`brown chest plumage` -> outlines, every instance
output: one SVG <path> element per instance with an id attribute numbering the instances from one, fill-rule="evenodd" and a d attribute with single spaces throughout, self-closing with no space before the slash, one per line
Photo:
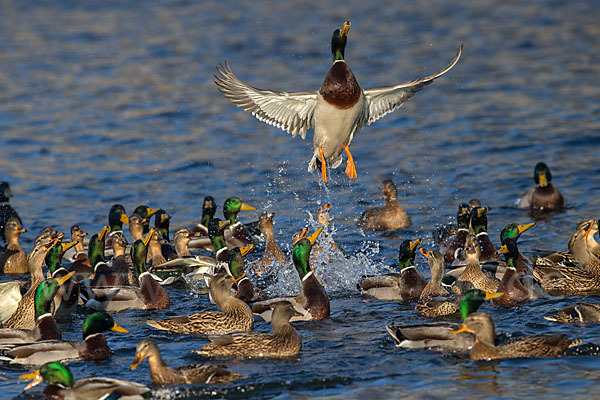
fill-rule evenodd
<path id="1" fill-rule="evenodd" d="M 345 62 L 335 62 L 329 70 L 319 91 L 325 101 L 340 109 L 346 109 L 352 107 L 359 101 L 361 94 L 361 89 L 354 75 Z"/>

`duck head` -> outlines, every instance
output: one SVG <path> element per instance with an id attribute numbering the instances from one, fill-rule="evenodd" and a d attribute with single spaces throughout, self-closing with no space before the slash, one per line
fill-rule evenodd
<path id="1" fill-rule="evenodd" d="M 52 312 L 53 300 L 59 289 L 65 282 L 69 280 L 74 273 L 74 271 L 59 278 L 51 278 L 45 280 L 39 284 L 35 291 L 34 297 L 35 317 L 36 319 L 44 315 Z"/>
<path id="2" fill-rule="evenodd" d="M 513 239 L 517 240 L 522 233 L 535 226 L 535 222 L 532 223 L 521 225 L 514 223 L 509 224 L 505 226 L 501 232 L 500 237 L 502 244 L 507 239 Z"/>
<path id="3" fill-rule="evenodd" d="M 469 205 L 464 203 L 463 203 L 458 206 L 457 217 L 457 225 L 459 229 L 469 229 L 470 215 Z"/>
<path id="4" fill-rule="evenodd" d="M 108 223 L 110 228 L 110 232 L 113 232 L 122 230 L 122 224 L 130 224 L 124 207 L 119 204 L 114 204 L 111 208 L 109 212 L 108 219 Z"/>
<path id="5" fill-rule="evenodd" d="M 397 198 L 397 188 L 393 181 L 391 179 L 387 179 L 382 182 L 382 199 L 387 200 L 393 200 Z"/>
<path id="6" fill-rule="evenodd" d="M 246 211 L 256 210 L 256 208 L 248 205 L 240 200 L 238 197 L 229 197 L 225 202 L 223 207 L 223 211 L 225 219 L 230 221 L 232 225 L 238 222 L 237 215 L 241 210 L 248 210 Z"/>
<path id="7" fill-rule="evenodd" d="M 487 232 L 487 221 L 488 223 L 487 217 L 488 207 L 474 207 L 470 213 L 470 224 L 473 231 L 475 235 L 483 232 Z"/>
<path id="8" fill-rule="evenodd" d="M 136 207 L 136 208 L 133 213 L 133 214 L 137 215 L 143 220 L 142 224 L 143 228 L 143 234 L 147 234 L 150 230 L 149 225 L 149 221 L 150 217 L 157 213 L 159 209 L 152 209 L 145 205 L 143 205 Z"/>
<path id="9" fill-rule="evenodd" d="M 216 205 L 213 197 L 211 196 L 206 196 L 204 199 L 202 211 L 202 217 L 201 224 L 207 228 L 210 221 L 214 216 L 216 211 Z"/>
<path id="10" fill-rule="evenodd" d="M 173 216 L 168 215 L 164 209 L 159 209 L 155 215 L 155 229 L 160 233 L 162 238 L 169 241 L 169 234 L 170 220 Z"/>
<path id="11" fill-rule="evenodd" d="M 141 239 L 136 240 L 131 247 L 130 253 L 132 260 L 134 268 L 138 277 L 143 273 L 147 271 L 146 268 L 146 260 L 148 249 L 149 244 L 153 237 L 155 233 L 154 228 L 150 230 L 147 236 Z"/>
<path id="12" fill-rule="evenodd" d="M 517 240 L 512 238 L 507 238 L 501 243 L 503 243 L 501 247 L 496 253 L 504 255 L 507 266 L 516 269 L 519 256 L 519 251 L 517 245 Z"/>
<path id="13" fill-rule="evenodd" d="M 93 235 L 90 239 L 88 246 L 88 258 L 91 266 L 93 267 L 99 262 L 104 262 L 105 242 L 106 238 L 108 234 L 111 229 L 109 226 L 104 226 L 100 233 Z"/>
<path id="14" fill-rule="evenodd" d="M 537 185 L 542 188 L 548 186 L 552 179 L 552 175 L 547 165 L 543 162 L 539 162 L 534 169 L 534 180 Z"/>
<path id="15" fill-rule="evenodd" d="M 310 267 L 310 253 L 313 246 L 324 227 L 320 227 L 312 234 L 308 236 L 308 230 L 304 230 L 298 241 L 294 244 L 292 252 L 292 259 L 301 280 L 302 280 L 312 271 Z"/>
<path id="16" fill-rule="evenodd" d="M 347 42 L 348 33 L 350 29 L 351 23 L 347 20 L 340 29 L 336 29 L 333 33 L 331 41 L 331 49 L 333 58 L 333 62 L 340 60 L 344 60 L 344 53 Z"/>
<path id="17" fill-rule="evenodd" d="M 36 386 L 45 381 L 49 384 L 61 386 L 65 388 L 69 388 L 73 386 L 74 380 L 72 373 L 67 366 L 59 362 L 48 362 L 34 372 L 22 375 L 18 378 L 27 380 L 34 379 L 23 390 L 28 390 Z"/>
<path id="18" fill-rule="evenodd" d="M 453 335 L 461 332 L 469 332 L 475 335 L 476 339 L 490 346 L 494 346 L 495 338 L 495 326 L 493 320 L 487 314 L 479 312 L 473 312 L 463 322 L 460 328 L 451 332 Z"/>
<path id="19" fill-rule="evenodd" d="M 69 249 L 73 247 L 79 243 L 76 241 L 65 243 L 59 240 L 46 254 L 45 258 L 45 262 L 48 267 L 51 274 L 53 274 L 57 269 L 61 268 L 61 264 L 62 258 L 65 252 Z"/>
<path id="20" fill-rule="evenodd" d="M 237 247 L 229 251 L 228 258 L 228 263 L 229 269 L 234 278 L 236 282 L 245 277 L 245 256 L 254 249 L 254 244 L 249 244 L 251 245 L 241 248 Z"/>
<path id="21" fill-rule="evenodd" d="M 408 240 L 403 241 L 399 247 L 398 260 L 398 266 L 400 270 L 413 266 L 416 253 L 418 247 L 422 242 L 421 238 L 414 241 Z"/>
<path id="22" fill-rule="evenodd" d="M 462 298 L 459 304 L 459 308 L 461 315 L 462 319 L 464 320 L 472 313 L 476 312 L 480 306 L 484 301 L 489 300 L 503 296 L 503 292 L 492 293 L 486 292 L 478 289 L 474 289 L 465 293 Z"/>
<path id="23" fill-rule="evenodd" d="M 96 312 L 87 316 L 82 326 L 82 335 L 84 339 L 91 335 L 98 333 L 102 333 L 110 330 L 111 331 L 123 333 L 128 333 L 128 330 L 118 325 L 110 315 L 105 312 Z"/>
<path id="24" fill-rule="evenodd" d="M 208 228 L 208 234 L 212 244 L 215 252 L 221 249 L 226 247 L 226 244 L 224 236 L 224 229 L 231 224 L 229 220 L 223 221 L 218 218 L 213 218 L 210 222 Z"/>
<path id="25" fill-rule="evenodd" d="M 466 254 L 467 258 L 475 259 L 479 261 L 481 250 L 480 245 L 475 235 L 469 234 L 466 239 L 465 242 L 464 250 Z"/>
<path id="26" fill-rule="evenodd" d="M 144 339 L 139 342 L 137 346 L 134 360 L 130 366 L 130 370 L 136 369 L 143 360 L 148 357 L 151 362 L 151 358 L 156 356 L 160 357 L 160 352 L 158 347 L 155 342 L 151 339 Z"/>

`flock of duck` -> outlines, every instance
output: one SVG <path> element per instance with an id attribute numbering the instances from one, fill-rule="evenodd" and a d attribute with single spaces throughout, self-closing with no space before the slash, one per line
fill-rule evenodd
<path id="1" fill-rule="evenodd" d="M 293 236 L 291 258 L 303 287 L 297 296 L 269 299 L 263 289 L 276 278 L 274 265 L 283 266 L 288 262 L 273 233 L 273 213 L 261 214 L 258 223 L 244 224 L 237 218 L 240 211 L 255 209 L 234 196 L 224 201 L 223 219 L 217 218 L 214 198 L 205 197 L 201 221 L 192 226 L 179 228 L 170 234 L 170 217 L 165 210 L 139 206 L 128 216 L 123 206 L 115 203 L 108 212 L 108 223 L 89 238 L 79 225 L 72 226 L 69 240 L 49 226 L 37 235 L 28 254 L 18 242 L 25 229 L 18 214 L 8 202 L 12 194 L 7 182 L 0 183 L 0 236 L 6 244 L 0 251 L 0 267 L 4 276 L 30 275 L 29 281 L 8 281 L 0 284 L 1 305 L 0 360 L 36 369 L 20 378 L 32 380 L 25 390 L 47 381 L 45 397 L 86 399 L 107 396 L 147 396 L 150 390 L 146 385 L 109 378 L 87 378 L 75 382 L 66 362 L 73 360 L 98 361 L 112 356 L 104 331 L 129 332 L 110 315 L 131 310 L 169 309 L 171 302 L 166 287 L 189 289 L 190 285 L 203 286 L 216 309 L 162 320 L 147 320 L 148 326 L 178 334 L 206 334 L 211 342 L 192 352 L 205 357 L 230 358 L 267 357 L 272 359 L 298 357 L 303 342 L 290 322 L 301 320 L 322 320 L 330 316 L 330 304 L 326 289 L 315 273 L 314 262 L 331 250 L 345 254 L 327 233 L 329 205 L 319 207 L 317 220 L 322 226 L 312 233 L 306 227 Z M 476 310 L 485 300 L 506 307 L 550 294 L 575 295 L 600 290 L 600 246 L 594 238 L 599 223 L 591 218 L 578 224 L 568 243 L 568 251 L 541 255 L 531 261 L 518 250 L 518 237 L 536 224 L 508 224 L 500 234 L 501 247 L 497 248 L 487 233 L 487 208 L 475 199 L 458 207 L 456 225 L 437 233 L 439 250 L 420 249 L 421 239 L 405 240 L 400 244 L 395 273 L 363 277 L 358 284 L 363 295 L 386 301 L 415 302 L 415 312 L 438 321 L 419 325 L 395 324 L 386 327 L 397 346 L 469 352 L 471 360 L 517 357 L 556 357 L 582 342 L 559 335 L 524 336 L 499 343 L 491 316 Z M 327 182 L 327 166 L 339 167 L 343 151 L 348 156 L 347 176 L 356 178 L 356 169 L 348 147 L 356 131 L 392 111 L 426 85 L 451 69 L 460 59 L 462 44 L 455 59 L 440 73 L 400 85 L 362 91 L 343 57 L 350 23 L 346 22 L 332 37 L 333 64 L 318 92 L 287 93 L 256 89 L 241 82 L 225 64 L 216 80 L 220 90 L 234 103 L 266 122 L 302 136 L 313 126 L 315 150 L 308 171 L 320 168 L 323 181 Z M 158 386 L 195 383 L 218 384 L 237 380 L 242 376 L 225 365 L 210 364 L 169 367 L 161 358 L 160 349 L 152 339 L 144 339 L 138 343 L 131 369 L 148 359 L 151 381 Z M 411 225 L 410 217 L 398 202 L 395 183 L 387 179 L 382 186 L 385 206 L 366 210 L 357 223 L 365 231 L 393 231 Z M 552 183 L 549 168 L 541 162 L 534 169 L 535 186 L 522 198 L 519 205 L 536 214 L 561 211 L 566 201 Z M 600 322 L 600 305 L 579 303 L 545 318 L 559 322 Z M 59 323 L 72 318 L 75 306 L 90 309 L 82 324 L 82 342 L 63 341 Z M 418 250 L 428 261 L 432 274 L 428 283 L 413 265 Z M 264 241 L 261 261 L 247 267 L 244 258 Z M 252 332 L 256 317 L 271 322 L 272 334 Z M 122 227 L 128 227 L 131 245 Z"/>

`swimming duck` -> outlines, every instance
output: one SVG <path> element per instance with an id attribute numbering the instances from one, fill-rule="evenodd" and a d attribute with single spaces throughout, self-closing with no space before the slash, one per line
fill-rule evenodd
<path id="1" fill-rule="evenodd" d="M 520 224 L 513 223 L 506 225 L 503 229 L 500 234 L 500 239 L 502 244 L 504 244 L 506 240 L 512 239 L 513 240 L 518 240 L 521 234 L 526 231 L 535 226 L 535 222 L 531 222 L 533 223 L 518 225 Z M 516 266 L 515 266 L 517 273 L 521 274 L 527 272 L 529 269 L 530 261 L 519 250 L 518 256 L 518 260 Z"/>
<path id="2" fill-rule="evenodd" d="M 0 248 L 0 268 L 5 275 L 22 275 L 28 273 L 27 256 L 24 250 L 19 243 L 20 234 L 28 231 L 23 228 L 18 218 L 10 218 L 5 223 L 3 227 L 3 234 L 7 243 L 6 247 L 3 252 Z"/>
<path id="3" fill-rule="evenodd" d="M 275 304 L 271 320 L 272 334 L 262 333 L 241 333 L 212 337 L 210 337 L 211 343 L 205 345 L 200 349 L 192 352 L 206 356 L 226 356 L 238 358 L 243 357 L 258 357 L 279 358 L 294 357 L 301 351 L 301 340 L 295 329 L 290 324 L 290 320 L 294 315 L 301 316 L 289 301 L 280 301 Z"/>
<path id="4" fill-rule="evenodd" d="M 93 269 L 98 263 L 105 261 L 105 255 L 106 239 L 108 235 L 110 230 L 110 226 L 104 226 L 100 233 L 93 235 L 90 239 L 88 245 L 88 259 Z"/>
<path id="5" fill-rule="evenodd" d="M 260 120 L 280 128 L 295 136 L 299 134 L 304 140 L 307 129 L 314 128 L 314 154 L 308 166 L 309 173 L 320 167 L 323 181 L 327 182 L 327 165 L 336 169 L 342 162 L 341 153 L 345 151 L 348 158 L 346 173 L 351 179 L 358 177 L 349 147 L 353 137 L 365 124 L 371 124 L 400 106 L 421 89 L 450 70 L 461 57 L 462 43 L 453 61 L 443 70 L 433 75 L 393 86 L 362 90 L 344 58 L 344 52 L 351 24 L 347 20 L 341 28 L 334 31 L 332 36 L 331 45 L 333 64 L 329 70 L 320 89 L 316 92 L 305 92 L 289 93 L 258 89 L 247 85 L 237 78 L 226 63 L 217 67 L 220 76 L 215 76 L 215 82 L 225 97 L 244 110 L 250 112 Z"/>
<path id="6" fill-rule="evenodd" d="M 113 235 L 113 257 L 110 269 L 113 274 L 115 274 L 115 278 L 102 283 L 97 282 L 91 286 L 117 286 L 121 285 L 130 286 L 136 285 L 137 279 L 134 275 L 133 270 L 133 265 L 130 261 L 130 257 L 127 256 L 126 253 L 128 242 L 123 232 L 118 232 Z"/>
<path id="7" fill-rule="evenodd" d="M 565 308 L 558 313 L 544 317 L 546 320 L 565 323 L 596 323 L 600 322 L 600 304 L 594 304 L 584 303 L 582 304 L 578 304 L 574 306 L 569 306 Z"/>
<path id="8" fill-rule="evenodd" d="M 152 235 L 154 234 L 154 229 L 151 229 L 147 236 L 142 240 L 136 240 L 131 247 L 131 256 L 136 274 L 139 282 L 139 287 L 118 286 L 116 287 L 94 288 L 88 285 L 82 286 L 81 295 L 86 306 L 97 311 L 116 312 L 126 309 L 144 309 L 148 310 L 169 308 L 170 302 L 168 294 L 146 269 L 145 263 L 147 252 L 147 247 Z"/>
<path id="9" fill-rule="evenodd" d="M 52 314 L 53 302 L 60 288 L 70 277 L 72 274 L 56 279 L 52 278 L 45 280 L 36 287 L 34 294 L 34 327 L 30 329 L 4 328 L 0 329 L 0 344 L 5 345 L 11 343 L 20 343 L 44 340 L 61 340 L 61 332 Z"/>
<path id="10" fill-rule="evenodd" d="M 457 251 L 464 248 L 466 238 L 469 233 L 470 219 L 470 214 L 469 205 L 463 203 L 458 206 L 457 219 L 457 230 L 456 234 L 448 244 L 445 249 L 444 254 L 445 263 L 451 263 L 455 260 Z"/>
<path id="11" fill-rule="evenodd" d="M 242 247 L 247 246 L 250 244 L 256 244 L 254 239 L 246 227 L 238 219 L 238 213 L 243 210 L 248 211 L 256 210 L 256 208 L 248 205 L 242 201 L 237 197 L 230 197 L 226 199 L 223 208 L 224 219 L 229 221 L 230 223 L 225 231 L 225 238 L 229 248 L 236 247 Z"/>
<path id="12" fill-rule="evenodd" d="M 259 216 L 259 228 L 262 234 L 265 238 L 265 250 L 260 265 L 260 269 L 256 267 L 255 272 L 259 277 L 268 270 L 266 269 L 271 266 L 274 261 L 278 262 L 279 266 L 283 266 L 287 263 L 287 259 L 275 239 L 273 231 L 273 219 L 276 214 L 272 212 L 270 213 L 264 213 Z"/>
<path id="13" fill-rule="evenodd" d="M 214 216 L 216 212 L 216 205 L 213 196 L 206 196 L 203 202 L 202 213 L 202 217 L 201 222 L 190 227 L 189 231 L 193 233 L 199 233 L 198 237 L 199 239 L 194 240 L 190 245 L 191 248 L 205 248 L 210 249 L 210 241 L 208 241 L 208 230 L 209 224 L 211 220 Z"/>
<path id="14" fill-rule="evenodd" d="M 103 333 L 110 330 L 111 331 L 122 333 L 129 333 L 126 329 L 118 325 L 111 316 L 104 312 L 96 312 L 87 316 L 82 326 L 82 335 L 83 339 L 81 343 L 70 341 L 54 341 L 48 341 L 24 344 L 16 346 L 4 352 L 13 364 L 36 365 L 41 365 L 48 362 L 57 361 L 73 360 L 96 361 L 107 359 L 113 354 Z"/>
<path id="15" fill-rule="evenodd" d="M 581 339 L 569 339 L 563 335 L 540 335 L 517 337 L 497 346 L 495 344 L 495 326 L 493 321 L 489 315 L 480 312 L 476 312 L 469 315 L 464 321 L 462 325 L 459 329 L 452 331 L 453 334 L 464 332 L 469 332 L 475 335 L 475 343 L 471 349 L 470 354 L 470 360 L 485 360 L 520 357 L 560 357 L 565 350 L 583 343 Z"/>
<path id="16" fill-rule="evenodd" d="M 143 228 L 144 224 L 148 221 L 136 214 L 132 214 L 129 218 L 129 232 L 135 242 L 135 240 L 140 240 L 144 237 Z"/>
<path id="17" fill-rule="evenodd" d="M 262 290 L 255 286 L 253 282 L 246 276 L 245 269 L 245 261 L 244 257 L 254 248 L 254 245 L 250 245 L 243 248 L 235 248 L 229 251 L 228 267 L 230 273 L 235 279 L 236 292 L 235 297 L 247 303 L 266 300 L 267 296 Z"/>
<path id="18" fill-rule="evenodd" d="M 529 208 L 535 213 L 540 213 L 559 210 L 565 207 L 565 201 L 563 195 L 551 184 L 552 175 L 548 167 L 545 163 L 541 162 L 534 167 L 534 179 L 536 186 L 530 189 L 520 200 L 518 205 L 522 208 Z"/>
<path id="19" fill-rule="evenodd" d="M 460 324 L 448 322 L 430 322 L 432 323 L 410 324 L 397 324 L 387 325 L 386 328 L 392 337 L 397 347 L 410 348 L 440 348 L 445 350 L 458 351 L 464 351 L 468 350 L 473 346 L 475 339 L 473 335 L 466 333 L 455 335 L 450 332 L 460 328 Z M 463 321 L 472 313 L 476 312 L 484 301 L 502 296 L 502 293 L 487 293 L 478 289 L 474 289 L 465 293 L 458 304 L 458 311 Z"/>
<path id="20" fill-rule="evenodd" d="M 16 310 L 19 302 L 21 299 L 23 294 L 24 286 L 27 282 L 18 280 L 16 281 L 9 281 L 0 283 L 0 297 L 2 300 L 2 305 L 0 308 L 0 323 L 4 323 Z"/>
<path id="21" fill-rule="evenodd" d="M 61 285 L 54 299 L 54 315 L 56 319 L 65 318 L 69 318 L 78 302 L 80 289 L 79 285 L 74 278 L 70 278 L 65 283 Z M 45 258 L 45 262 L 48 267 L 49 277 L 56 278 L 63 277 L 70 273 L 68 270 L 61 265 L 62 259 L 66 251 L 75 246 L 77 242 L 64 243 L 59 240 L 57 244 L 50 249 L 46 254 Z"/>
<path id="22" fill-rule="evenodd" d="M 408 215 L 397 199 L 397 190 L 396 186 L 391 179 L 385 179 L 382 184 L 382 190 L 383 194 L 382 199 L 386 200 L 386 204 L 382 207 L 374 208 L 366 210 L 361 216 L 358 223 L 359 227 L 367 231 L 392 231 L 411 226 L 411 221 Z"/>
<path id="23" fill-rule="evenodd" d="M 253 326 L 254 318 L 252 313 L 246 303 L 232 296 L 230 292 L 235 279 L 231 276 L 227 274 L 217 274 L 210 282 L 209 290 L 212 298 L 222 312 L 207 311 L 186 316 L 182 316 L 160 321 L 147 320 L 147 324 L 157 329 L 186 334 L 225 334 L 240 331 L 251 331 Z"/>
<path id="24" fill-rule="evenodd" d="M 74 248 L 74 252 L 72 258 L 73 262 L 68 268 L 69 271 L 76 271 L 75 278 L 78 281 L 88 278 L 93 271 L 86 251 L 84 247 L 84 238 L 88 234 L 83 231 L 79 225 L 73 225 L 70 230 L 71 236 L 71 240 L 77 242 Z"/>
<path id="25" fill-rule="evenodd" d="M 475 235 L 481 247 L 480 258 L 480 262 L 496 261 L 500 261 L 500 258 L 496 252 L 496 249 L 494 245 L 491 241 L 487 232 L 487 222 L 488 224 L 487 215 L 488 207 L 474 207 L 470 212 L 470 225 L 474 235 Z"/>
<path id="26" fill-rule="evenodd" d="M 139 399 L 149 396 L 151 390 L 147 387 L 137 383 L 117 379 L 98 377 L 83 379 L 75 382 L 71 371 L 66 365 L 56 362 L 51 362 L 45 364 L 33 373 L 24 374 L 19 377 L 21 379 L 34 379 L 23 390 L 28 390 L 36 386 L 45 381 L 48 383 L 42 394 L 45 398 L 49 398 L 63 400 L 73 399 L 80 400 L 90 400 L 120 398 Z"/>
<path id="27" fill-rule="evenodd" d="M 162 247 L 161 245 L 164 241 L 160 233 L 156 229 L 149 243 L 149 248 L 148 246 L 149 254 L 149 261 L 151 267 L 157 266 L 163 264 L 167 261 L 162 252 Z"/>
<path id="28" fill-rule="evenodd" d="M 159 209 L 155 214 L 155 230 L 160 233 L 162 238 L 167 241 L 170 241 L 169 234 L 170 221 L 172 217 L 171 215 L 168 215 L 164 209 Z"/>
<path id="29" fill-rule="evenodd" d="M 415 307 L 415 311 L 422 315 L 430 318 L 451 315 L 458 312 L 459 308 L 457 299 L 448 292 L 441 284 L 444 273 L 444 259 L 441 252 L 437 250 L 432 251 L 421 248 L 419 250 L 423 256 L 427 258 L 431 272 L 431 276 L 430 280 L 423 289 L 421 293 L 418 301 Z"/>
<path id="30" fill-rule="evenodd" d="M 152 209 L 145 205 L 137 206 L 132 215 L 137 215 L 141 218 L 142 222 L 143 230 L 143 235 L 146 235 L 150 231 L 149 222 L 150 218 L 160 210 L 158 209 Z"/>
<path id="31" fill-rule="evenodd" d="M 480 244 L 474 235 L 469 234 L 466 239 L 465 247 L 466 261 L 466 267 L 458 279 L 457 279 L 452 288 L 453 292 L 457 294 L 463 294 L 474 288 L 493 293 L 497 291 L 499 285 L 499 281 L 484 274 L 481 269 L 480 261 L 479 261 L 481 252 Z"/>
<path id="32" fill-rule="evenodd" d="M 143 339 L 138 344 L 136 349 L 135 358 L 129 369 L 134 370 L 140 364 L 142 360 L 147 358 L 150 366 L 150 375 L 154 384 L 161 386 L 198 383 L 205 384 L 218 384 L 227 383 L 243 377 L 236 372 L 228 370 L 226 366 L 222 365 L 209 364 L 199 365 L 189 365 L 173 368 L 166 365 L 161 356 L 159 348 L 152 339 Z"/>
<path id="33" fill-rule="evenodd" d="M 22 222 L 17 212 L 9 203 L 10 198 L 14 196 L 13 195 L 9 183 L 3 180 L 0 184 L 0 237 L 3 242 L 7 242 L 5 235 L 5 227 L 7 222 L 12 218 L 16 218 L 21 226 Z"/>
<path id="34" fill-rule="evenodd" d="M 358 283 L 364 293 L 381 300 L 408 301 L 419 298 L 420 294 L 427 284 L 425 280 L 417 270 L 413 263 L 416 255 L 416 250 L 423 240 L 419 239 L 415 241 L 406 240 L 402 242 L 399 249 L 398 262 L 398 267 L 402 273 L 391 273 L 383 275 L 365 277 Z"/>
<path id="35" fill-rule="evenodd" d="M 311 248 L 324 228 L 320 227 L 312 234 L 308 236 L 308 230 L 304 230 L 301 237 L 294 245 L 292 251 L 292 260 L 302 282 L 302 290 L 297 296 L 285 298 L 277 298 L 259 302 L 253 304 L 252 309 L 253 313 L 258 314 L 266 321 L 270 321 L 272 316 L 272 305 L 280 301 L 289 301 L 297 312 L 303 317 L 294 316 L 291 321 L 302 320 L 321 320 L 329 317 L 330 313 L 330 305 L 329 298 L 325 289 L 321 283 L 316 277 L 310 263 Z"/>

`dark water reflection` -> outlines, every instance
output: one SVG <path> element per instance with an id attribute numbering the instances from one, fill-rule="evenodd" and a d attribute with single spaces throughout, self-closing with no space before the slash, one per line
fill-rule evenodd
<path id="1" fill-rule="evenodd" d="M 457 203 L 476 197 L 491 207 L 489 229 L 494 240 L 508 222 L 528 222 L 527 213 L 514 207 L 518 195 L 532 185 L 532 168 L 541 159 L 548 164 L 569 205 L 566 212 L 544 219 L 521 239 L 521 249 L 565 249 L 568 236 L 580 218 L 597 217 L 600 206 L 599 162 L 600 120 L 598 77 L 600 72 L 598 8 L 593 1 L 445 2 L 431 0 L 416 2 L 255 2 L 30 2 L 2 1 L 0 5 L 0 165 L 15 194 L 14 203 L 30 232 L 22 240 L 28 249 L 36 231 L 49 224 L 65 231 L 76 222 L 89 231 L 99 230 L 112 203 L 122 202 L 129 212 L 141 203 L 165 208 L 173 217 L 173 228 L 198 219 L 203 195 L 213 195 L 219 204 L 234 193 L 261 210 L 276 211 L 275 232 L 283 243 L 307 222 L 319 203 L 331 202 L 336 241 L 353 257 L 361 248 L 363 257 L 337 269 L 349 280 L 337 279 L 330 321 L 297 324 L 305 345 L 299 360 L 233 362 L 229 365 L 248 377 L 238 385 L 222 388 L 189 387 L 159 393 L 173 397 L 382 398 L 422 398 L 597 397 L 598 370 L 595 357 L 472 363 L 455 356 L 395 349 L 384 328 L 385 323 L 421 320 L 410 307 L 393 303 L 363 302 L 350 282 L 365 272 L 392 263 L 402 238 L 423 236 L 430 245 L 430 230 L 452 219 Z M 346 56 L 363 88 L 396 83 L 438 71 L 452 58 L 459 42 L 465 42 L 464 59 L 446 76 L 424 90 L 400 110 L 362 131 L 351 144 L 360 179 L 350 184 L 341 169 L 333 172 L 327 189 L 305 170 L 312 151 L 310 141 L 294 140 L 233 107 L 218 94 L 212 81 L 215 65 L 227 59 L 240 78 L 258 87 L 292 91 L 318 89 L 330 62 L 329 43 L 331 31 L 345 20 L 353 21 Z M 205 343 L 200 338 L 163 335 L 144 325 L 150 313 L 125 313 L 116 318 L 131 334 L 107 336 L 116 353 L 109 363 L 71 363 L 77 378 L 96 375 L 119 376 L 149 384 L 147 366 L 128 372 L 138 339 L 150 336 L 159 341 L 167 363 L 175 365 L 197 361 L 186 352 Z M 366 207 L 378 203 L 380 182 L 388 176 L 395 180 L 414 225 L 392 240 L 356 231 L 355 220 Z M 559 332 L 596 341 L 595 327 L 557 326 L 539 317 L 574 300 L 550 298 L 508 310 L 483 307 L 494 316 L 499 330 L 523 334 Z M 150 314 L 154 319 L 208 308 L 206 299 L 171 290 L 173 309 Z M 15 379 L 22 371 L 3 367 L 2 396 L 19 396 L 24 385 Z M 65 337 L 80 340 L 77 322 L 65 326 Z M 417 259 L 420 270 L 427 270 L 423 259 Z M 265 332 L 269 326 L 259 323 L 257 329 Z"/>

